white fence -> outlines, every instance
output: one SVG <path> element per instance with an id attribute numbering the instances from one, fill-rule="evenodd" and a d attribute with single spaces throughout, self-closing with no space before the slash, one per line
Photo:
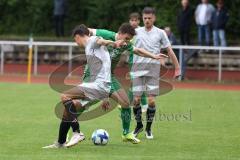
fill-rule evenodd
<path id="1" fill-rule="evenodd" d="M 205 50 L 213 50 L 218 51 L 218 60 L 219 58 L 218 67 L 218 81 L 220 82 L 222 79 L 222 56 L 223 52 L 221 51 L 240 51 L 240 47 L 220 47 L 200 46 L 184 46 L 176 45 L 178 46 L 173 46 L 172 45 L 173 49 L 178 49 L 179 51 L 180 66 L 182 66 L 183 52 L 184 49 Z M 33 69 L 34 76 L 38 74 L 38 47 L 41 46 L 59 46 L 68 47 L 68 56 L 69 60 L 73 59 L 72 58 L 73 47 L 78 45 L 75 44 L 77 43 L 67 42 L 38 42 L 36 41 L 31 44 L 34 46 Z M 10 45 L 27 46 L 31 43 L 28 41 L 0 41 L 1 48 L 1 52 L 0 71 L 1 74 L 4 74 L 4 49 L 4 45 Z M 70 71 L 72 67 L 72 62 L 70 60 L 69 67 L 68 65 Z"/>

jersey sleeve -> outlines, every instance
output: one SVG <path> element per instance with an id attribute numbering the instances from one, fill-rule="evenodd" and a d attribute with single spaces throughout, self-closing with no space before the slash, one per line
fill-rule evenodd
<path id="1" fill-rule="evenodd" d="M 92 36 L 90 42 L 90 48 L 94 49 L 100 47 L 100 46 L 101 45 L 97 44 L 97 40 L 101 38 L 102 37 Z"/>
<path id="2" fill-rule="evenodd" d="M 133 55 L 134 53 L 134 48 L 132 44 L 130 42 L 127 47 L 127 50 L 130 55 Z"/>
<path id="3" fill-rule="evenodd" d="M 160 32 L 161 41 L 160 39 L 160 43 L 162 47 L 162 48 L 166 48 L 171 46 L 171 44 L 168 38 L 166 33 L 163 31 Z"/>
<path id="4" fill-rule="evenodd" d="M 96 32 L 96 36 L 99 36 L 103 38 L 103 39 L 115 41 L 115 37 L 116 33 L 108 30 L 102 29 L 97 29 Z"/>

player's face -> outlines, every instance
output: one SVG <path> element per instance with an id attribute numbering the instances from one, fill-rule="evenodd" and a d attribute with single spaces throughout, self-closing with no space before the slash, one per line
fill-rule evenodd
<path id="1" fill-rule="evenodd" d="M 81 36 L 77 35 L 75 35 L 74 38 L 75 42 L 81 47 L 83 47 L 83 41 Z"/>
<path id="2" fill-rule="evenodd" d="M 144 26 L 147 28 L 151 28 L 153 25 L 155 21 L 155 15 L 153 14 L 143 14 L 143 18 Z"/>
<path id="3" fill-rule="evenodd" d="M 129 41 L 130 43 L 130 40 L 134 37 L 132 35 L 125 33 L 124 34 L 120 33 L 118 35 L 118 40 L 123 40 L 128 43 Z"/>
<path id="4" fill-rule="evenodd" d="M 139 26 L 140 20 L 136 18 L 131 18 L 129 21 L 130 25 L 134 28 L 137 28 Z"/>

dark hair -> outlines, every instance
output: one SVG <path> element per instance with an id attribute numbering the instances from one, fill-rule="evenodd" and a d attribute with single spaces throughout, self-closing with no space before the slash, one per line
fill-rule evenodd
<path id="1" fill-rule="evenodd" d="M 139 20 L 140 20 L 140 14 L 136 12 L 134 12 L 129 15 L 129 19 L 131 19 L 135 18 Z"/>
<path id="2" fill-rule="evenodd" d="M 73 29 L 72 34 L 73 37 L 77 35 L 83 36 L 87 35 L 87 37 L 90 33 L 88 29 L 88 27 L 83 24 L 77 26 Z"/>
<path id="3" fill-rule="evenodd" d="M 118 32 L 119 32 L 123 34 L 129 34 L 133 36 L 136 35 L 135 29 L 128 23 L 124 23 L 119 27 Z"/>
<path id="4" fill-rule="evenodd" d="M 156 12 L 154 8 L 150 7 L 145 7 L 142 12 L 142 14 L 151 14 L 155 15 L 155 11 Z"/>

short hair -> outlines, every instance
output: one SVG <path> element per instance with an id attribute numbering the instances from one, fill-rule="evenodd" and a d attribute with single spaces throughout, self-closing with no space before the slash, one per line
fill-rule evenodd
<path id="1" fill-rule="evenodd" d="M 138 12 L 134 12 L 129 15 L 129 19 L 131 19 L 135 18 L 139 20 L 140 20 L 140 14 Z"/>
<path id="2" fill-rule="evenodd" d="M 90 33 L 88 27 L 86 25 L 82 24 L 81 24 L 77 26 L 73 29 L 72 34 L 73 37 L 77 35 L 83 36 L 87 35 L 85 36 L 89 36 Z"/>
<path id="3" fill-rule="evenodd" d="M 155 15 L 156 12 L 154 8 L 150 7 L 146 7 L 142 10 L 142 14 L 151 14 Z"/>
<path id="4" fill-rule="evenodd" d="M 123 34 L 129 34 L 133 36 L 136 35 L 135 29 L 128 23 L 124 23 L 119 27 L 118 32 L 119 32 Z"/>

